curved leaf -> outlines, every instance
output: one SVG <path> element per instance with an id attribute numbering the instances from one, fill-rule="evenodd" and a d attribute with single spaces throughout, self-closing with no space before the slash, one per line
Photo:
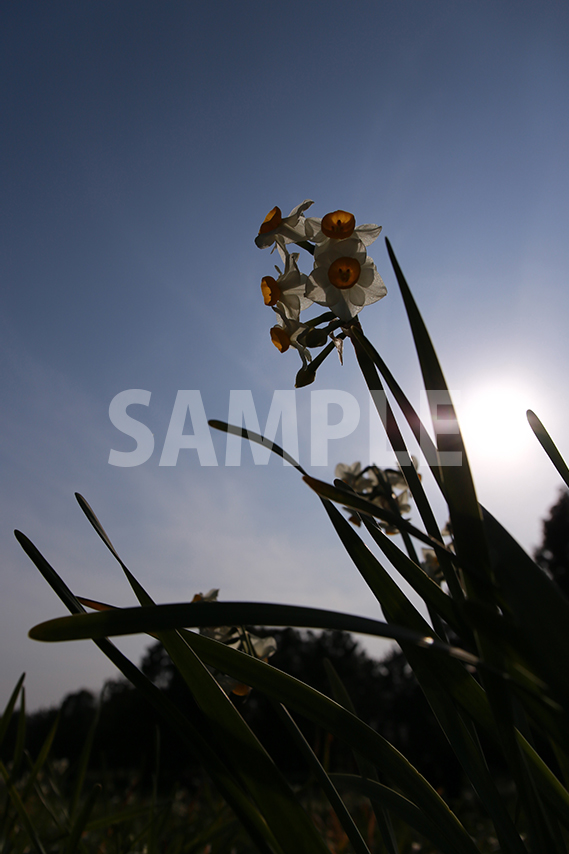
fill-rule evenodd
<path id="1" fill-rule="evenodd" d="M 538 440 L 565 483 L 569 488 L 569 469 L 548 432 L 540 420 L 532 410 L 528 410 L 526 414 L 529 423 Z"/>
<path id="2" fill-rule="evenodd" d="M 347 614 L 298 606 L 290 606 L 270 603 L 222 602 L 179 603 L 125 608 L 113 608 L 93 600 L 81 599 L 85 603 L 100 610 L 95 613 L 56 618 L 37 625 L 30 630 L 29 635 L 32 639 L 50 642 L 100 638 L 140 633 L 156 634 L 163 631 L 183 628 L 234 625 L 294 626 L 353 632 L 388 638 L 426 648 L 477 665 L 478 659 L 466 651 L 450 646 L 434 637 L 425 623 L 427 633 Z"/>

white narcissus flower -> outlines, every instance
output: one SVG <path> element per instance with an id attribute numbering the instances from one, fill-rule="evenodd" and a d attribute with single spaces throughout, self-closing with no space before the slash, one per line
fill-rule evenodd
<path id="1" fill-rule="evenodd" d="M 278 325 L 272 327 L 270 333 L 272 342 L 281 353 L 286 352 L 291 346 L 299 352 L 305 368 L 312 358 L 308 348 L 299 342 L 298 339 L 302 332 L 310 328 L 305 324 L 294 318 L 287 317 L 284 311 L 277 306 L 272 307 L 278 316 Z"/>
<path id="2" fill-rule="evenodd" d="M 381 469 L 374 464 L 362 470 L 360 462 L 356 462 L 350 465 L 341 463 L 336 466 L 335 474 L 336 478 L 340 479 L 365 498 L 383 509 L 391 512 L 395 511 L 394 502 L 399 514 L 409 513 L 411 509 L 409 502 L 410 494 L 406 480 L 402 470 L 390 469 Z M 398 529 L 394 526 L 382 524 L 384 531 L 389 534 L 398 534 Z M 359 525 L 359 518 L 354 514 L 349 520 Z M 416 469 L 418 464 L 416 460 L 412 458 Z M 395 487 L 399 487 L 400 491 L 395 493 Z"/>
<path id="3" fill-rule="evenodd" d="M 275 269 L 279 275 L 277 279 L 271 276 L 265 276 L 261 281 L 261 288 L 265 304 L 282 310 L 288 319 L 298 319 L 299 313 L 313 303 L 305 294 L 307 276 L 299 271 L 297 264 L 299 253 L 289 254 L 286 249 L 278 247 L 284 262 L 284 269 L 283 273 L 277 266 Z"/>
<path id="4" fill-rule="evenodd" d="M 361 463 L 358 461 L 351 464 L 338 463 L 335 468 L 335 478 L 341 480 L 357 492 L 365 492 L 367 485 L 366 475 L 362 474 Z"/>
<path id="5" fill-rule="evenodd" d="M 303 212 L 313 204 L 313 200 L 306 200 L 294 208 L 287 217 L 283 217 L 280 208 L 276 206 L 268 213 L 260 228 L 259 233 L 255 240 L 256 245 L 260 248 L 265 248 L 275 243 L 283 247 L 286 243 L 303 241 L 307 239 L 306 230 L 306 222 Z"/>
<path id="6" fill-rule="evenodd" d="M 360 239 L 365 246 L 369 246 L 380 234 L 382 227 L 375 224 L 365 224 L 357 227 L 354 215 L 346 211 L 338 210 L 327 214 L 322 218 L 311 217 L 306 219 L 306 233 L 308 239 L 318 244 L 322 243 L 329 239 L 338 240 L 354 237 Z"/>
<path id="7" fill-rule="evenodd" d="M 317 246 L 314 255 L 314 267 L 307 284 L 306 296 L 318 304 L 325 305 L 341 320 L 348 322 L 356 316 L 364 306 L 374 303 L 386 295 L 387 290 L 372 259 L 368 258 L 365 246 L 357 236 L 339 240 L 329 239 Z"/>

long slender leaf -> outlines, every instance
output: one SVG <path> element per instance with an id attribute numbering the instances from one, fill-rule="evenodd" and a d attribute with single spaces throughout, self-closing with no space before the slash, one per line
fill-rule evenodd
<path id="1" fill-rule="evenodd" d="M 397 854 L 398 848 L 397 841 L 389 812 L 380 804 L 372 802 L 372 806 L 385 847 L 390 852 Z M 356 711 L 346 688 L 330 660 L 326 658 L 324 664 L 334 698 L 342 706 L 355 715 Z M 368 778 L 379 782 L 377 770 L 373 764 L 365 757 L 354 751 L 354 756 L 362 777 Z"/>
<path id="2" fill-rule="evenodd" d="M 427 814 L 416 806 L 412 801 L 379 782 L 348 774 L 332 774 L 331 779 L 340 787 L 344 787 L 367 797 L 372 801 L 390 809 L 403 821 L 440 849 L 445 854 L 457 854 L 456 840 L 451 838 L 441 830 L 437 823 Z"/>
<path id="3" fill-rule="evenodd" d="M 331 732 L 373 762 L 411 799 L 438 822 L 441 828 L 453 838 L 460 838 L 463 850 L 473 851 L 471 840 L 454 815 L 440 797 L 408 761 L 385 739 L 339 704 L 310 687 L 266 663 L 205 637 L 189 632 L 183 632 L 190 644 L 195 647 L 202 659 L 215 668 L 232 675 L 247 684 L 255 687 Z"/>
<path id="4" fill-rule="evenodd" d="M 291 735 L 294 741 L 329 801 L 337 816 L 356 854 L 370 854 L 369 850 L 344 803 L 326 771 L 310 746 L 296 723 L 286 708 L 281 704 L 275 703 L 274 707 Z"/>
<path id="5" fill-rule="evenodd" d="M 445 593 L 437 583 L 433 581 L 421 567 L 404 554 L 378 526 L 369 522 L 365 516 L 363 516 L 364 525 L 374 540 L 394 567 L 428 605 L 434 611 L 446 622 L 452 627 L 457 634 L 461 633 L 463 621 L 458 616 L 453 599 Z"/>
<path id="6" fill-rule="evenodd" d="M 438 541 L 443 540 L 433 512 L 425 494 L 423 487 L 390 405 L 387 399 L 372 356 L 366 346 L 367 340 L 359 327 L 355 324 L 351 333 L 358 361 L 389 440 L 403 471 L 415 503 L 428 534 Z M 440 565 L 452 595 L 459 603 L 463 598 L 463 592 L 452 562 L 442 551 L 439 555 Z M 438 470 L 438 462 L 436 458 L 429 463 Z M 421 448 L 428 452 L 425 442 L 421 440 Z M 436 621 L 435 615 L 431 613 L 431 620 Z M 411 551 L 408 556 L 415 558 Z M 441 629 L 436 626 L 441 634 Z"/>
<path id="7" fill-rule="evenodd" d="M 65 845 L 64 854 L 75 854 L 78 845 L 88 820 L 102 789 L 101 784 L 95 784 L 78 815 L 73 823 L 70 833 Z"/>
<path id="8" fill-rule="evenodd" d="M 447 457 L 441 457 L 441 469 L 444 488 L 452 523 L 456 549 L 461 565 L 475 578 L 486 581 L 489 577 L 489 565 L 480 510 L 468 461 L 457 418 L 443 373 L 427 330 L 389 241 L 386 240 L 387 248 L 402 295 L 416 348 L 427 394 L 431 407 L 439 454 L 460 455 L 460 464 L 456 464 L 454 457 L 446 464 Z M 445 407 L 445 430 L 441 429 L 438 414 L 440 405 Z"/>
<path id="9" fill-rule="evenodd" d="M 418 645 L 442 654 L 452 656 L 473 665 L 478 664 L 478 659 L 470 653 L 442 642 L 435 637 L 428 624 L 424 623 L 425 632 L 418 631 L 365 618 L 317 609 L 268 603 L 222 602 L 179 603 L 114 609 L 93 600 L 81 599 L 92 607 L 104 609 L 95 614 L 84 614 L 58 618 L 41 623 L 30 630 L 29 635 L 32 639 L 53 642 L 110 637 L 144 632 L 154 634 L 171 629 L 225 625 L 294 626 L 363 633 Z"/>
<path id="10" fill-rule="evenodd" d="M 9 726 L 13 711 L 24 682 L 25 674 L 22 674 L 17 683 L 10 697 L 0 720 L 0 746 L 1 746 Z"/>
<path id="11" fill-rule="evenodd" d="M 134 665 L 107 638 L 93 641 L 125 676 L 156 709 L 172 728 L 185 746 L 199 757 L 221 794 L 239 817 L 257 847 L 265 854 L 269 854 L 273 851 L 281 852 L 280 846 L 257 809 L 249 800 L 227 766 L 225 759 L 208 741 L 206 721 L 201 721 L 194 713 L 192 722 Z M 44 557 L 24 534 L 16 532 L 17 539 L 55 592 L 73 613 L 80 613 L 84 611 L 83 607 Z"/>
<path id="12" fill-rule="evenodd" d="M 261 445 L 267 448 L 288 462 L 303 474 L 307 474 L 297 461 L 276 443 L 254 432 L 242 427 L 238 427 L 215 419 L 208 421 L 209 426 L 220 431 L 240 436 L 243 438 Z"/>
<path id="13" fill-rule="evenodd" d="M 17 790 L 11 781 L 9 773 L 2 762 L 0 760 L 0 774 L 3 778 L 10 798 L 28 835 L 31 844 L 37 854 L 46 854 L 45 850 L 43 846 L 32 821 L 25 807 Z"/>
<path id="14" fill-rule="evenodd" d="M 440 541 L 436 540 L 407 521 L 360 496 L 353 492 L 338 488 L 318 479 L 305 475 L 303 479 L 319 496 L 345 505 L 359 512 L 382 520 L 393 526 L 403 529 L 438 552 L 442 551 L 455 558 L 454 554 Z"/>
<path id="15" fill-rule="evenodd" d="M 548 432 L 540 420 L 532 410 L 527 410 L 527 416 L 528 422 L 541 445 L 567 486 L 569 487 L 569 469 Z"/>
<path id="16" fill-rule="evenodd" d="M 499 525 L 491 514 L 485 511 L 484 519 L 491 550 L 493 570 L 503 590 L 511 612 L 523 634 L 527 646 L 533 653 L 533 669 L 550 687 L 557 699 L 565 709 L 569 709 L 569 638 L 566 631 L 569 621 L 569 602 L 559 589 L 534 562 L 512 537 Z"/>
<path id="17" fill-rule="evenodd" d="M 454 828 L 457 821 L 440 798 L 428 784 L 398 751 L 365 724 L 340 706 L 297 680 L 256 659 L 203 636 L 184 631 L 184 638 L 207 664 L 232 675 L 245 683 L 259 688 L 281 702 L 319 724 L 354 746 L 359 752 L 372 758 L 404 790 L 408 789 L 415 797 L 415 801 L 424 802 L 425 807 L 437 814 L 442 822 L 450 821 Z"/>
<path id="18" fill-rule="evenodd" d="M 208 721 L 226 756 L 230 758 L 235 773 L 253 797 L 283 850 L 290 854 L 326 850 L 325 844 L 276 765 L 199 657 L 179 632 L 169 630 L 156 633 L 189 688 L 196 702 Z M 151 598 L 119 557 L 103 527 L 85 500 L 80 496 L 76 496 L 90 521 L 120 564 L 139 601 L 147 606 L 152 602 Z"/>
<path id="19" fill-rule="evenodd" d="M 416 348 L 434 423 L 438 449 L 441 456 L 441 465 L 445 494 L 448 502 L 456 550 L 461 565 L 465 571 L 465 580 L 468 596 L 491 603 L 491 573 L 482 517 L 457 419 L 445 379 L 427 330 L 388 240 L 387 247 L 404 302 Z M 484 682 L 501 737 L 501 741 L 528 815 L 530 837 L 538 848 L 551 847 L 555 844 L 539 799 L 527 775 L 524 762 L 516 741 L 510 697 L 503 683 L 488 673 L 484 675 Z M 499 651 L 479 638 L 479 651 L 481 658 L 502 670 L 503 664 Z M 445 409 L 445 429 L 439 427 L 438 410 L 442 403 Z M 460 464 L 442 459 L 442 453 L 460 455 Z"/>
<path id="20" fill-rule="evenodd" d="M 431 439 L 426 428 L 400 386 L 380 355 L 366 336 L 357 327 L 352 330 L 352 335 L 359 340 L 378 370 L 386 385 L 389 389 L 407 421 L 416 440 L 424 455 L 436 482 L 444 497 L 444 485 L 442 481 L 442 474 L 440 470 L 436 446 Z"/>

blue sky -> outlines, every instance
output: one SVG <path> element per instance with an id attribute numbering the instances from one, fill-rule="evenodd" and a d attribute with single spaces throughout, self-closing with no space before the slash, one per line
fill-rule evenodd
<path id="1" fill-rule="evenodd" d="M 269 341 L 270 311 L 261 300 L 259 280 L 272 271 L 273 257 L 253 245 L 260 221 L 276 203 L 286 213 L 305 198 L 315 199 L 314 216 L 343 207 L 384 230 L 370 251 L 389 290 L 385 299 L 361 313 L 364 328 L 417 406 L 421 379 L 382 236 L 389 237 L 422 311 L 463 419 L 480 498 L 529 550 L 540 542 L 540 521 L 557 498 L 560 481 L 525 424 L 524 409 L 535 408 L 566 455 L 568 274 L 569 10 L 565 3 L 474 0 L 327 3 L 190 2 L 23 2 L 3 6 L 0 31 L 2 75 L 2 311 L 1 512 L 0 703 L 25 669 L 31 708 L 56 702 L 72 689 L 100 687 L 115 671 L 86 643 L 42 647 L 26 638 L 31 625 L 64 611 L 12 536 L 14 527 L 26 532 L 77 593 L 125 605 L 134 601 L 122 577 L 73 501 L 77 490 L 91 502 L 126 562 L 158 601 L 188 600 L 197 591 L 220 586 L 222 598 L 316 604 L 376 617 L 378 608 L 334 537 L 314 495 L 278 460 L 256 467 L 247 448 L 240 467 L 225 467 L 225 437 L 213 437 L 219 467 L 201 467 L 195 450 L 182 451 L 175 468 L 157 464 L 178 389 L 200 390 L 207 417 L 226 419 L 230 390 L 251 389 L 262 426 L 275 389 L 292 389 L 299 362 L 296 353 L 279 354 Z M 321 388 L 348 390 L 360 402 L 363 423 L 352 436 L 330 444 L 330 466 L 313 472 L 331 480 L 335 462 L 364 459 L 368 452 L 366 394 L 351 352 L 343 368 L 331 356 L 312 387 L 297 391 L 302 462 L 309 467 L 310 393 Z M 156 451 L 143 466 L 109 466 L 109 450 L 131 450 L 135 443 L 110 424 L 109 403 L 127 388 L 151 391 L 150 405 L 129 410 L 154 431 Z M 123 644 L 137 659 L 146 642 L 139 638 Z M 489 418 L 499 440 L 487 438 Z"/>

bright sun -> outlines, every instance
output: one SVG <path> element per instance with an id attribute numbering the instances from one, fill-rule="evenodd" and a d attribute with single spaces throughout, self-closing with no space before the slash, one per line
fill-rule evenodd
<path id="1" fill-rule="evenodd" d="M 457 407 L 461 429 L 469 456 L 482 458 L 488 462 L 496 460 L 511 461 L 519 458 L 534 439 L 526 417 L 526 410 L 531 407 L 531 401 L 519 386 L 495 381 L 491 383 L 478 386 L 468 393 L 463 393 Z"/>

